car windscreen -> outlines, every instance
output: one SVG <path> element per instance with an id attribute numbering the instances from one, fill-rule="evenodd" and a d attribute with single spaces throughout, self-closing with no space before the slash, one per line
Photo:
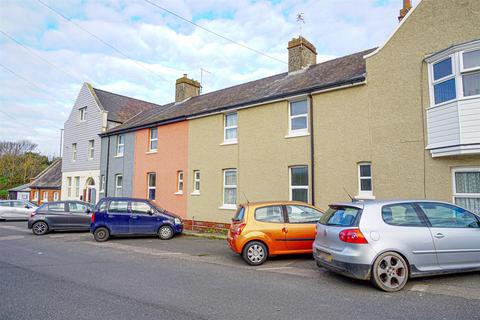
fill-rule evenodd
<path id="1" fill-rule="evenodd" d="M 320 224 L 332 226 L 350 227 L 354 225 L 361 210 L 361 209 L 355 207 L 341 206 L 337 206 L 335 207 L 330 207 L 326 212 L 321 218 L 319 222 Z"/>

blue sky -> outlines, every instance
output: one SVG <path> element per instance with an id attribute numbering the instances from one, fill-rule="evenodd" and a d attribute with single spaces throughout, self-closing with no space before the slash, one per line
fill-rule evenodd
<path id="1" fill-rule="evenodd" d="M 174 100 L 174 80 L 185 73 L 199 80 L 201 67 L 209 71 L 204 77 L 204 92 L 209 92 L 240 83 L 287 71 L 287 65 L 249 51 L 198 28 L 142 0 L 68 0 L 64 1 L 40 0 L 76 23 L 64 19 L 36 0 L 0 0 L 0 30 L 24 45 L 26 49 L 0 33 L 0 61 L 8 70 L 0 66 L 0 140 L 30 139 L 39 145 L 39 151 L 48 155 L 58 155 L 59 133 L 68 115 L 83 82 L 88 81 L 98 88 L 161 104 Z M 293 37 L 298 36 L 300 28 L 295 18 L 297 13 L 303 12 L 306 20 L 302 34 L 317 46 L 318 62 L 381 45 L 396 27 L 398 13 L 403 0 L 292 0 L 258 1 L 238 0 L 234 1 L 206 0 L 149 0 L 198 24 L 283 61 L 287 60 L 287 42 Z M 122 56 L 81 29 L 89 31 L 127 55 Z"/>

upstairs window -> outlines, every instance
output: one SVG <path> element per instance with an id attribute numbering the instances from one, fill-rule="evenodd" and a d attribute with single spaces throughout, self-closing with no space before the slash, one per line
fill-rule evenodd
<path id="1" fill-rule="evenodd" d="M 306 99 L 302 100 L 290 102 L 289 107 L 289 135 L 300 135 L 308 133 L 308 104 Z"/>
<path id="2" fill-rule="evenodd" d="M 237 141 L 237 114 L 236 112 L 234 113 L 226 114 L 224 117 L 224 142 L 229 143 L 236 143 Z"/>
<path id="3" fill-rule="evenodd" d="M 447 49 L 426 59 L 429 64 L 429 73 L 431 97 L 431 105 L 433 106 L 459 99 L 475 97 L 480 97 L 480 41 L 475 41 Z"/>
<path id="4" fill-rule="evenodd" d="M 79 109 L 80 117 L 80 121 L 86 121 L 87 109 L 87 107 L 84 107 Z"/>
<path id="5" fill-rule="evenodd" d="M 455 99 L 456 99 L 456 86 L 455 77 L 452 66 L 452 58 L 450 57 L 446 59 L 437 63 L 433 64 L 433 84 L 434 98 L 435 104 L 438 104 Z"/>
<path id="6" fill-rule="evenodd" d="M 480 49 L 478 50 L 462 52 L 463 59 L 462 60 L 462 72 L 463 94 L 465 97 L 469 96 L 473 96 L 480 95 Z"/>
<path id="7" fill-rule="evenodd" d="M 76 161 L 77 157 L 77 143 L 73 143 L 72 146 L 72 161 Z"/>
<path id="8" fill-rule="evenodd" d="M 157 128 L 151 128 L 149 134 L 149 151 L 157 151 L 158 132 Z"/>
<path id="9" fill-rule="evenodd" d="M 117 141 L 116 156 L 123 156 L 124 152 L 124 135 L 118 135 L 117 137 Z"/>
<path id="10" fill-rule="evenodd" d="M 88 155 L 89 160 L 92 160 L 94 157 L 94 140 L 89 140 L 89 144 Z"/>

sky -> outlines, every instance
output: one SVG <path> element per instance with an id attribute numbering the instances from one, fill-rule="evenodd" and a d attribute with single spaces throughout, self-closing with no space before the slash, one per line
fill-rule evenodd
<path id="1" fill-rule="evenodd" d="M 38 144 L 38 151 L 49 156 L 59 156 L 60 131 L 71 110 L 83 82 L 88 82 L 97 88 L 160 104 L 168 103 L 174 100 L 175 80 L 185 73 L 197 80 L 201 79 L 204 93 L 287 71 L 287 42 L 301 33 L 317 47 L 317 63 L 351 53 L 382 45 L 398 24 L 397 16 L 402 4 L 401 0 L 207 0 L 0 0 L 0 140 L 28 139 Z M 270 56 L 270 58 L 239 46 L 183 20 L 151 4 L 156 4 L 205 28 Z M 305 24 L 297 23 L 296 15 L 303 12 Z"/>

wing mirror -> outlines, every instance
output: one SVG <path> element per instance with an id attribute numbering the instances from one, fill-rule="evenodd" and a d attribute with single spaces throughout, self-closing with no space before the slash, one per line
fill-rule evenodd
<path id="1" fill-rule="evenodd" d="M 26 210 L 27 209 L 28 209 L 32 208 L 28 205 L 25 205 Z"/>
<path id="2" fill-rule="evenodd" d="M 152 215 L 154 214 L 153 209 L 152 211 L 151 209 L 147 211 L 147 214 Z"/>
<path id="3" fill-rule="evenodd" d="M 92 212 L 90 208 L 87 208 L 86 213 L 88 214 Z"/>

